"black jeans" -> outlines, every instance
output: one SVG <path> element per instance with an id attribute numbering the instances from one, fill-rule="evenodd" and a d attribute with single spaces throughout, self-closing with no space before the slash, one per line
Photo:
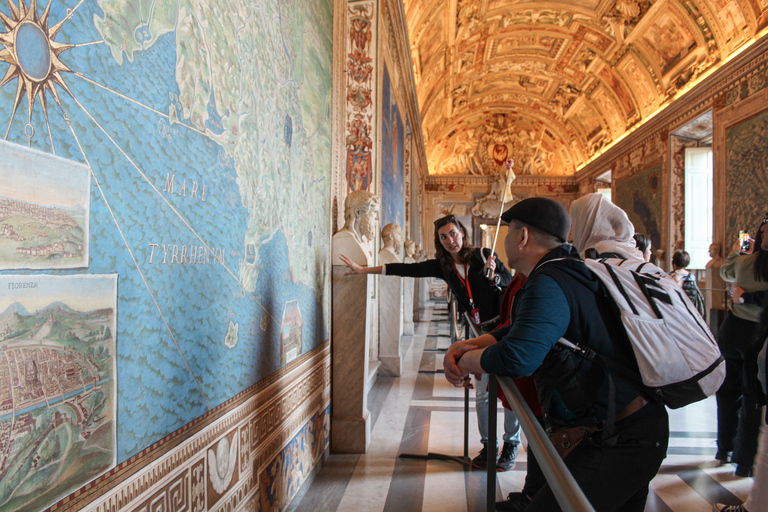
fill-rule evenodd
<path id="1" fill-rule="evenodd" d="M 592 505 L 597 512 L 643 512 L 647 498 L 649 483 L 657 473 L 666 455 L 669 436 L 668 416 L 662 406 L 649 404 L 635 414 L 617 423 L 618 439 L 614 445 L 608 445 L 602 439 L 602 432 L 598 431 L 581 443 L 565 460 L 566 465 Z M 549 486 L 545 484 L 534 496 L 525 512 L 552 512 L 561 510 Z M 533 491 L 526 482 L 526 493 Z"/>
<path id="2" fill-rule="evenodd" d="M 722 354 L 726 361 L 726 374 L 724 382 L 716 394 L 717 402 L 718 434 L 717 445 L 719 451 L 732 452 L 732 462 L 749 467 L 753 465 L 757 447 L 761 415 L 761 410 L 754 393 L 747 384 L 748 378 L 745 372 L 745 353 L 753 338 L 757 323 L 741 319 L 729 311 L 719 330 L 717 339 Z"/>

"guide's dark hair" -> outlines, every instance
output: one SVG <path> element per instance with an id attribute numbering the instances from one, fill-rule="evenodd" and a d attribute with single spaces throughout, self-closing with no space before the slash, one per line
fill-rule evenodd
<path id="1" fill-rule="evenodd" d="M 443 246 L 440 240 L 439 230 L 443 227 L 449 224 L 453 224 L 463 233 L 463 240 L 462 247 L 458 253 L 459 261 L 468 264 L 474 251 L 474 248 L 469 240 L 467 231 L 463 224 L 453 215 L 448 215 L 435 221 L 434 238 L 436 257 L 439 261 L 442 269 L 448 273 L 453 269 L 454 261 L 451 255 Z"/>

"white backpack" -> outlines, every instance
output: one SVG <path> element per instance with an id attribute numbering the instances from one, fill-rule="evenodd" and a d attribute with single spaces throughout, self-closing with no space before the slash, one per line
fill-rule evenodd
<path id="1" fill-rule="evenodd" d="M 725 363 L 714 337 L 704 321 L 679 285 L 656 266 L 642 261 L 614 259 L 595 260 L 587 259 L 584 263 L 601 282 L 616 305 L 638 364 L 641 384 L 654 396 L 670 408 L 678 408 L 703 399 L 717 392 L 725 377 Z M 637 373 L 589 349 L 561 339 L 560 343 L 567 346 L 583 357 L 593 360 L 631 380 L 638 382 Z"/>

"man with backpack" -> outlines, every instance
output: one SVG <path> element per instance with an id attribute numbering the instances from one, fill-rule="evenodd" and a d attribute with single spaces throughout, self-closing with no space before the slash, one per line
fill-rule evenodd
<path id="1" fill-rule="evenodd" d="M 518 378 L 535 373 L 536 386 L 552 439 L 563 439 L 571 450 L 565 456 L 565 463 L 597 511 L 643 511 L 650 483 L 665 457 L 669 435 L 668 416 L 664 406 L 643 396 L 642 387 L 597 363 L 583 359 L 557 342 L 562 338 L 591 349 L 636 373 L 638 369 L 625 329 L 600 281 L 578 257 L 577 250 L 565 243 L 570 229 L 570 218 L 563 206 L 551 199 L 537 197 L 520 201 L 501 216 L 510 224 L 505 246 L 510 265 L 529 278 L 515 298 L 511 326 L 480 337 L 452 345 L 444 360 L 446 378 L 456 386 L 467 385 L 469 373 L 490 373 Z M 526 489 L 530 501 L 519 509 L 529 511 L 557 511 L 559 507 L 549 486 L 542 483 L 538 489 Z"/>

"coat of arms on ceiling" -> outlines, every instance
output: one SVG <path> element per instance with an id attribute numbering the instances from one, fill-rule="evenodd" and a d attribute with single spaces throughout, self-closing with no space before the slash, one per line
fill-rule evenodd
<path id="1" fill-rule="evenodd" d="M 540 127 L 529 130 L 511 126 L 506 114 L 496 114 L 482 127 L 459 133 L 455 143 L 453 153 L 441 163 L 438 174 L 468 175 L 495 175 L 503 173 L 505 164 L 510 159 L 514 161 L 514 173 L 522 175 L 536 175 L 551 174 L 555 166 L 555 154 L 543 147 L 544 130 Z"/>

